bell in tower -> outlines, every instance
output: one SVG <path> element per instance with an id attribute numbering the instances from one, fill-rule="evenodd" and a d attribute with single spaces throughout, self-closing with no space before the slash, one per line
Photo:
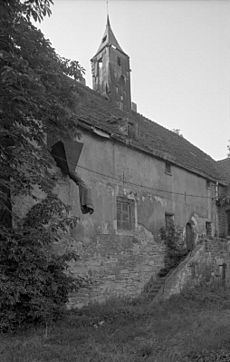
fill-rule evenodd
<path id="1" fill-rule="evenodd" d="M 95 55 L 91 60 L 93 81 L 93 89 L 103 95 L 107 97 L 122 110 L 126 111 L 130 111 L 131 107 L 130 77 L 129 56 L 122 50 L 112 31 L 109 19 L 107 15 L 107 23 L 105 32 L 98 50 Z"/>

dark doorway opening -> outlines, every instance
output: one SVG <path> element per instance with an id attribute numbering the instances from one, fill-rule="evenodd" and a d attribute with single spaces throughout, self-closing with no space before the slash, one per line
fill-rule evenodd
<path id="1" fill-rule="evenodd" d="M 227 223 L 227 236 L 230 236 L 230 210 L 227 210 L 226 213 L 227 221 L 226 219 Z"/>
<path id="2" fill-rule="evenodd" d="M 188 252 L 192 250 L 193 250 L 194 246 L 194 234 L 192 226 L 190 222 L 189 221 L 186 225 L 186 244 Z"/>

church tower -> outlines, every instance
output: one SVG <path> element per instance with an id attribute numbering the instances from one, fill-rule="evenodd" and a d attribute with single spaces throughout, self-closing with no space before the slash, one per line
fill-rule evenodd
<path id="1" fill-rule="evenodd" d="M 93 89 L 103 95 L 107 97 L 122 110 L 127 111 L 131 111 L 130 73 L 129 56 L 122 50 L 112 31 L 110 23 L 109 16 L 107 16 L 107 20 L 106 29 L 99 47 L 95 55 L 91 60 L 93 81 Z"/>

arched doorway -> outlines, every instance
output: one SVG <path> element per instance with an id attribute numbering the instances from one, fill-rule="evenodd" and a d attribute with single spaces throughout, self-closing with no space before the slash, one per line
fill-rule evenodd
<path id="1" fill-rule="evenodd" d="M 226 210 L 226 235 L 229 236 L 230 236 L 230 209 Z"/>
<path id="2" fill-rule="evenodd" d="M 192 250 L 193 250 L 194 246 L 194 234 L 192 226 L 190 222 L 189 221 L 186 225 L 186 244 L 188 252 Z"/>

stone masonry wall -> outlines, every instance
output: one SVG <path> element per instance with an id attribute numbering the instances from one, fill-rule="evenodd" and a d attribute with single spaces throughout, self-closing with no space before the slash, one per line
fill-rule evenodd
<path id="1" fill-rule="evenodd" d="M 100 302 L 104 301 L 110 297 L 121 296 L 135 297 L 140 294 L 147 280 L 153 275 L 157 273 L 163 264 L 164 249 L 161 244 L 157 243 L 154 239 L 153 235 L 141 226 L 139 226 L 133 236 L 121 235 L 97 235 L 96 239 L 86 247 L 82 242 L 81 260 L 72 266 L 72 270 L 76 275 L 87 274 L 92 283 L 89 287 L 83 288 L 76 294 L 70 297 L 69 307 L 81 306 L 95 301 Z"/>
<path id="2" fill-rule="evenodd" d="M 213 285 L 229 287 L 230 285 L 230 242 L 223 239 L 211 239 L 213 240 L 203 239 L 178 267 L 170 273 L 164 284 L 156 297 L 156 300 L 168 299 L 171 295 L 178 294 L 185 288 L 191 288 L 202 283 Z"/>

